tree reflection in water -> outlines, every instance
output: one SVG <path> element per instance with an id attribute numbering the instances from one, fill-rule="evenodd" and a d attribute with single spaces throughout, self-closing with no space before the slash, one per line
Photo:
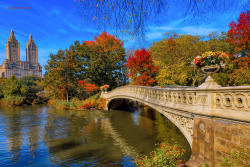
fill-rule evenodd
<path id="1" fill-rule="evenodd" d="M 117 110 L 105 111 L 64 111 L 51 108 L 44 106 L 24 106 L 26 107 L 0 108 L 0 150 L 1 166 L 33 166 L 79 166 L 100 165 L 119 166 L 132 163 L 131 161 L 137 152 L 147 154 L 155 148 L 155 144 L 161 141 L 176 138 L 177 142 L 187 150 L 188 143 L 177 127 L 173 125 L 170 121 L 166 121 L 166 118 L 159 113 L 149 108 L 140 108 L 134 111 L 121 111 Z"/>

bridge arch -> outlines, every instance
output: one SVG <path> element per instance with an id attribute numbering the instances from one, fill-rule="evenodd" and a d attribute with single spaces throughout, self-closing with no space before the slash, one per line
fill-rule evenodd
<path id="1" fill-rule="evenodd" d="M 190 114 L 190 118 L 186 118 L 180 115 L 176 115 L 168 113 L 166 110 L 161 107 L 146 101 L 138 98 L 129 97 L 119 96 L 115 96 L 111 98 L 106 102 L 106 104 L 105 108 L 108 110 L 110 109 L 109 107 L 111 102 L 114 100 L 119 99 L 125 99 L 139 102 L 143 103 L 159 112 L 167 118 L 172 122 L 175 124 L 185 137 L 189 144 L 192 149 L 192 136 L 190 135 L 190 131 L 192 131 L 192 125 L 189 125 L 191 124 L 186 122 L 193 122 L 193 120 Z M 186 130 L 189 129 L 189 131 Z"/>
<path id="2" fill-rule="evenodd" d="M 203 84 L 198 87 L 177 87 L 175 86 L 166 88 L 139 86 L 127 86 L 119 87 L 107 93 L 102 93 L 101 98 L 104 98 L 107 110 L 111 101 L 117 99 L 129 99 L 135 101 L 141 102 L 163 114 L 165 116 L 175 124 L 185 136 L 192 148 L 192 155 L 187 165 L 197 167 L 204 163 L 204 162 L 213 167 L 218 165 L 228 152 L 239 147 L 243 147 L 246 153 L 250 149 L 250 145 L 248 141 L 250 141 L 249 133 L 250 131 L 250 86 L 222 87 L 213 81 L 213 79 L 209 76 Z M 229 143 L 227 148 L 223 143 Z"/>

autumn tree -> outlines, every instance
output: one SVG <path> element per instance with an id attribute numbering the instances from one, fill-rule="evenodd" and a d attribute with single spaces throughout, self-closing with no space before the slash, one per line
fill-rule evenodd
<path id="1" fill-rule="evenodd" d="M 235 52 L 240 54 L 242 56 L 246 56 L 246 55 L 250 56 L 250 12 L 249 10 L 245 12 L 243 12 L 241 13 L 237 21 L 237 22 L 232 21 L 229 25 L 229 31 L 227 32 L 227 36 L 228 36 L 226 40 L 227 42 L 236 46 L 235 48 Z"/>
<path id="2" fill-rule="evenodd" d="M 238 85 L 236 86 L 243 85 L 249 85 L 250 83 L 250 31 L 250 12 L 249 10 L 241 13 L 237 21 L 237 22 L 232 21 L 229 25 L 229 32 L 228 30 L 227 35 L 226 42 L 236 47 L 234 49 L 235 58 L 232 62 L 232 70 L 230 74 L 229 72 L 230 84 L 233 85 Z"/>
<path id="3" fill-rule="evenodd" d="M 50 58 L 47 65 L 45 65 L 45 68 L 46 72 L 42 80 L 42 84 L 46 91 L 47 92 L 53 97 L 62 99 L 66 99 L 67 101 L 76 94 L 76 89 L 77 81 L 81 79 L 82 79 L 82 74 L 83 70 L 82 61 L 78 55 L 76 50 L 80 45 L 80 44 L 77 40 L 74 44 L 70 46 L 70 49 L 63 50 L 59 50 L 56 54 L 50 54 Z"/>
<path id="4" fill-rule="evenodd" d="M 214 32 L 206 36 L 202 36 L 196 35 L 196 36 L 181 34 L 177 34 L 175 31 L 165 33 L 166 38 L 162 39 L 161 41 L 152 43 L 150 49 L 149 49 L 152 53 L 154 63 L 160 67 L 159 73 L 156 77 L 160 86 L 171 85 L 187 85 L 198 86 L 201 80 L 204 75 L 197 69 L 191 66 L 191 63 L 197 55 L 200 55 L 205 52 L 210 50 L 213 51 L 218 51 L 218 50 L 222 51 L 227 52 L 231 49 L 224 39 L 225 35 Z"/>
<path id="5" fill-rule="evenodd" d="M 196 42 L 201 40 L 199 36 L 180 35 L 175 32 L 170 32 L 165 34 L 166 38 L 162 39 L 161 41 L 157 42 L 151 44 L 150 51 L 152 52 L 154 63 L 160 67 L 159 73 L 156 77 L 160 86 L 173 85 L 187 85 L 189 73 L 192 72 L 192 74 L 196 83 L 197 78 L 195 78 L 195 75 L 198 76 L 200 75 L 198 71 L 193 68 L 190 68 L 190 64 L 194 57 L 197 53 L 203 51 L 199 51 L 199 47 L 195 46 Z"/>
<path id="6" fill-rule="evenodd" d="M 155 78 L 156 74 L 159 69 L 159 68 L 153 65 L 153 62 L 151 52 L 150 52 L 143 48 L 143 49 L 135 51 L 134 55 L 129 56 L 128 60 L 126 64 L 126 65 L 128 69 L 128 77 L 130 78 L 130 82 L 135 85 L 149 86 L 153 86 L 157 84 L 157 80 Z"/>
<path id="7" fill-rule="evenodd" d="M 126 74 L 125 61 L 126 63 L 125 54 L 126 56 L 125 50 L 123 46 L 123 42 L 119 38 L 115 38 L 114 36 L 107 33 L 108 32 L 104 32 L 98 36 L 95 36 L 94 41 L 84 41 L 78 49 L 79 54 L 81 58 L 82 62 L 84 77 L 85 79 L 89 79 L 90 81 L 98 86 L 103 86 L 101 85 L 108 84 L 112 89 L 118 85 L 118 82 L 126 82 Z"/>
<path id="8" fill-rule="evenodd" d="M 169 18 L 168 11 L 176 4 L 182 4 L 182 10 L 187 12 L 186 16 L 192 16 L 188 18 L 191 18 L 200 21 L 204 20 L 204 16 L 207 18 L 216 14 L 231 11 L 238 8 L 244 9 L 249 7 L 249 0 L 226 0 L 211 0 L 207 1 L 195 0 L 179 0 L 175 1 L 165 0 L 136 0 L 138 1 L 130 0 L 87 0 L 81 1 L 75 0 L 76 11 L 83 19 L 88 21 L 96 27 L 101 31 L 110 30 L 114 30 L 120 34 L 130 35 L 137 38 L 139 40 L 145 40 L 145 35 L 148 29 L 148 25 L 157 24 L 160 20 Z"/>

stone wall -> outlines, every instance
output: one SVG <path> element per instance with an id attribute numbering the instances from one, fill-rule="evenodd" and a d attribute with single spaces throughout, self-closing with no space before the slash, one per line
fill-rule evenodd
<path id="1" fill-rule="evenodd" d="M 206 163 L 210 166 L 214 166 L 219 167 L 220 162 L 222 161 L 224 157 L 229 157 L 231 151 L 239 147 L 244 148 L 244 152 L 249 153 L 250 151 L 250 125 L 237 122 L 229 122 L 215 119 L 195 117 L 194 120 L 194 131 L 193 138 L 192 153 L 192 157 L 188 165 L 191 166 L 198 166 L 202 164 L 202 163 Z M 250 159 L 248 163 L 250 164 Z"/>
<path id="2" fill-rule="evenodd" d="M 244 152 L 249 153 L 250 151 L 250 126 L 245 124 L 239 123 L 235 123 L 223 121 L 220 121 L 216 120 L 218 121 L 214 121 L 214 146 L 215 166 L 219 166 L 219 162 L 223 160 L 223 157 L 228 157 L 231 151 L 240 147 L 244 148 Z M 248 162 L 250 166 L 250 158 Z"/>

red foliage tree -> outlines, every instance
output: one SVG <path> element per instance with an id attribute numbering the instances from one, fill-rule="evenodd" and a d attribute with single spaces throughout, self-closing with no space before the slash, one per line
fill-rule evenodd
<path id="1" fill-rule="evenodd" d="M 88 83 L 87 84 L 85 80 L 79 80 L 78 82 L 80 86 L 84 89 L 84 91 L 88 93 L 96 91 L 98 88 L 95 84 Z"/>
<path id="2" fill-rule="evenodd" d="M 227 34 L 226 42 L 227 42 L 236 46 L 236 52 L 241 54 L 243 56 L 247 55 L 250 56 L 250 51 L 249 53 L 250 48 L 249 43 L 250 45 L 250 11 L 245 11 L 247 12 L 242 12 L 239 17 L 237 23 L 233 21 L 229 24 L 229 28 L 230 28 Z"/>
<path id="3" fill-rule="evenodd" d="M 148 86 L 152 86 L 156 85 L 157 81 L 154 77 L 159 69 L 160 68 L 153 65 L 153 64 L 151 52 L 150 52 L 143 48 L 143 49 L 135 51 L 134 55 L 129 56 L 128 60 L 126 64 L 126 65 L 128 69 L 128 76 L 133 84 L 136 85 Z"/>

